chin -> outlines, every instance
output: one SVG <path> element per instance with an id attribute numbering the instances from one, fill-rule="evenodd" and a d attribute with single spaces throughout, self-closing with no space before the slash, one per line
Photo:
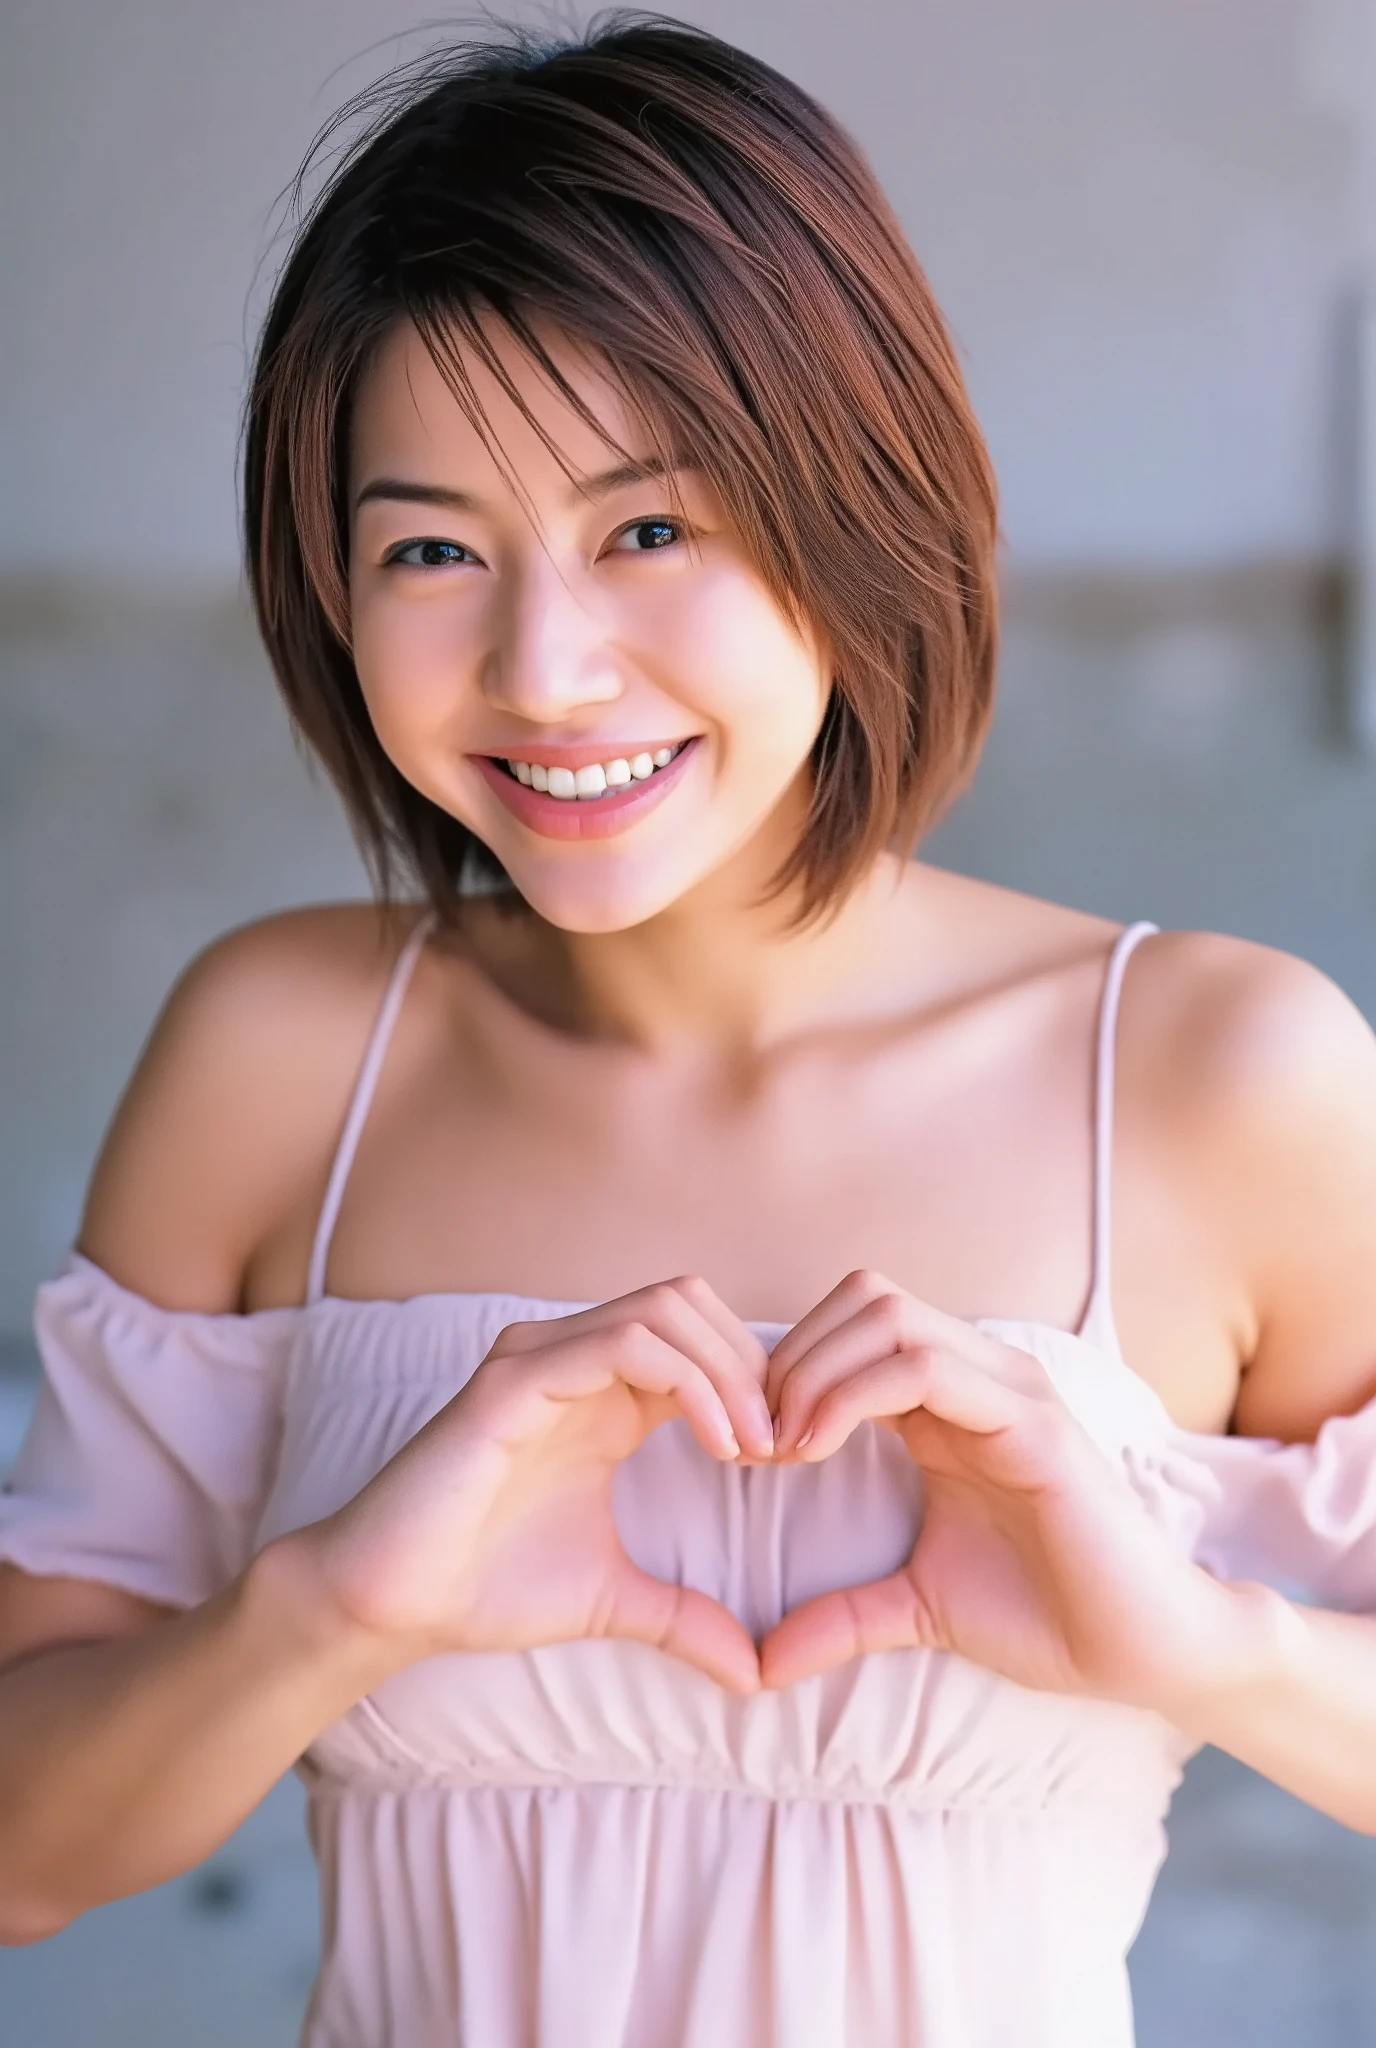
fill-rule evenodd
<path id="1" fill-rule="evenodd" d="M 647 922 L 682 898 L 697 878 L 666 874 L 655 876 L 626 863 L 628 871 L 598 877 L 588 873 L 558 872 L 556 863 L 539 871 L 523 871 L 525 864 L 515 863 L 507 869 L 511 881 L 532 910 L 548 924 L 570 933 L 593 934 L 625 931 Z"/>
<path id="2" fill-rule="evenodd" d="M 649 921 L 668 907 L 674 899 L 673 895 L 662 897 L 639 891 L 596 893 L 521 888 L 521 893 L 531 908 L 548 924 L 569 933 L 592 935 L 630 930 Z"/>

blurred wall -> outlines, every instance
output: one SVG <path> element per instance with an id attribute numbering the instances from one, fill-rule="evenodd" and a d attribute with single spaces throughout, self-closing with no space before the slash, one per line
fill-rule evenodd
<path id="1" fill-rule="evenodd" d="M 1013 552 L 1026 561 L 1168 562 L 1323 554 L 1336 542 L 1334 365 L 1337 304 L 1376 236 L 1359 109 L 1375 92 L 1368 0 L 848 0 L 681 0 L 678 11 L 755 49 L 820 94 L 866 144 L 954 322 L 1000 467 Z M 396 35 L 429 12 L 374 0 L 9 0 L 0 93 L 0 187 L 5 193 L 3 329 L 6 490 L 0 512 L 0 564 L 153 579 L 226 574 L 234 564 L 232 449 L 247 333 L 263 299 L 249 284 L 269 246 L 271 210 L 317 124 L 355 88 L 427 39 Z"/>
<path id="2" fill-rule="evenodd" d="M 867 146 L 952 319 L 1002 478 L 1011 616 L 1003 713 L 975 795 L 933 844 L 935 857 L 1116 914 L 1242 930 L 1317 958 L 1376 1014 L 1376 841 L 1373 773 L 1342 737 L 1340 576 L 1351 462 L 1344 315 L 1376 252 L 1376 48 L 1369 0 L 960 0 L 960 5 L 891 0 L 681 0 L 680 12 L 759 51 L 818 92 Z M 278 200 L 318 123 L 368 79 L 429 39 L 398 34 L 420 16 L 380 0 L 10 0 L 0 32 L 0 459 L 7 488 L 0 496 L 0 1332 L 23 1325 L 32 1288 L 70 1235 L 100 1129 L 172 974 L 217 929 L 272 905 L 358 890 L 360 873 L 330 804 L 293 755 L 236 588 L 234 447 L 247 352 L 280 248 Z"/>

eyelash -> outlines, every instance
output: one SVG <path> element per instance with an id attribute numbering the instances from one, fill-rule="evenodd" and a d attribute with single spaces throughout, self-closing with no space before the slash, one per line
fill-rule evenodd
<path id="1" fill-rule="evenodd" d="M 411 550 L 429 548 L 445 548 L 476 561 L 471 551 L 459 543 L 432 537 L 421 537 L 400 544 L 389 551 L 384 558 L 384 566 L 390 567 L 394 566 L 431 571 L 457 565 L 450 562 L 436 563 L 408 562 L 404 558 Z"/>
<path id="2" fill-rule="evenodd" d="M 413 550 L 428 548 L 448 549 L 473 561 L 478 559 L 471 550 L 462 544 L 434 537 L 419 537 L 397 545 L 384 558 L 384 567 L 398 566 L 433 573 L 444 568 L 466 565 L 461 562 L 408 562 L 403 558 Z M 630 521 L 613 535 L 613 542 L 642 528 L 668 528 L 679 542 L 691 532 L 684 520 L 670 517 L 654 516 Z M 662 546 L 636 550 L 608 549 L 615 552 L 645 554 L 665 552 L 674 542 Z"/>
<path id="3" fill-rule="evenodd" d="M 668 528 L 681 540 L 689 531 L 686 522 L 678 518 L 657 515 L 634 520 L 617 530 L 614 539 L 618 539 L 644 528 Z M 655 548 L 623 551 L 634 553 L 648 553 L 665 552 L 663 548 Z"/>

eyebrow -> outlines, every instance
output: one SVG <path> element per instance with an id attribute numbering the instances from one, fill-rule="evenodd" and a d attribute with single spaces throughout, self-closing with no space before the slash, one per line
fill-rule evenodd
<path id="1" fill-rule="evenodd" d="M 598 500 L 634 483 L 663 478 L 668 474 L 670 465 L 658 457 L 648 457 L 625 462 L 574 483 L 571 495 L 573 499 Z M 685 462 L 681 462 L 674 467 L 685 468 L 693 466 Z"/>
<path id="2" fill-rule="evenodd" d="M 359 491 L 355 500 L 355 511 L 367 502 L 384 501 L 436 506 L 465 514 L 484 511 L 486 502 L 476 495 L 448 487 L 397 478 L 384 477 L 370 480 Z M 596 501 L 634 483 L 666 477 L 671 466 L 656 456 L 625 462 L 593 475 L 575 480 L 569 495 L 571 502 Z M 695 464 L 685 461 L 672 466 L 677 470 L 695 468 Z"/>
<path id="3" fill-rule="evenodd" d="M 460 512 L 470 512 L 482 509 L 482 501 L 471 494 L 442 486 L 386 477 L 371 480 L 360 489 L 355 500 L 355 511 L 368 502 L 385 501 L 437 506 Z"/>

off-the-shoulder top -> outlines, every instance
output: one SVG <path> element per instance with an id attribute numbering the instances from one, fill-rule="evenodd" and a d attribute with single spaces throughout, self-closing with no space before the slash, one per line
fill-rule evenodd
<path id="1" fill-rule="evenodd" d="M 868 1655 L 794 1687 L 741 1700 L 648 1645 L 601 1641 L 425 1660 L 389 1679 L 316 1738 L 300 1762 L 322 1887 L 323 1960 L 301 2036 L 303 2048 L 1004 2048 L 1131 2048 L 1126 1960 L 1164 1850 L 1163 1817 L 1191 1742 L 1152 1712 L 1025 1689 L 957 1656 L 921 1650 Z M 467 1380 L 504 1324 L 586 1305 L 476 1292 L 359 1302 L 323 1292 L 329 1235 L 393 1022 L 428 925 L 420 924 L 398 963 L 364 1060 L 319 1225 L 305 1305 L 244 1315 L 168 1312 L 129 1292 L 79 1254 L 39 1294 L 35 1316 L 46 1380 L 0 1507 L 0 1555 L 33 1573 L 86 1577 L 180 1606 L 205 1601 L 272 1539 L 345 1503 Z M 1171 1542 L 1222 1576 L 1266 1579 L 1330 1607 L 1376 1608 L 1376 1404 L 1327 1423 L 1311 1446 L 1183 1433 L 1121 1355 L 1109 1301 L 1114 1026 L 1124 969 L 1142 923 L 1114 946 L 1100 1008 L 1096 1081 L 1094 1281 L 1079 1331 L 1004 1318 L 980 1323 L 1030 1353 Z M 867 1424 L 821 1466 L 739 1468 L 710 1459 L 680 1421 L 656 1430 L 616 1476 L 616 1514 L 628 1550 L 645 1568 L 719 1598 L 758 1634 L 812 1593 L 893 1570 L 908 1554 L 922 1514 L 922 1481 L 893 1435 Z"/>

